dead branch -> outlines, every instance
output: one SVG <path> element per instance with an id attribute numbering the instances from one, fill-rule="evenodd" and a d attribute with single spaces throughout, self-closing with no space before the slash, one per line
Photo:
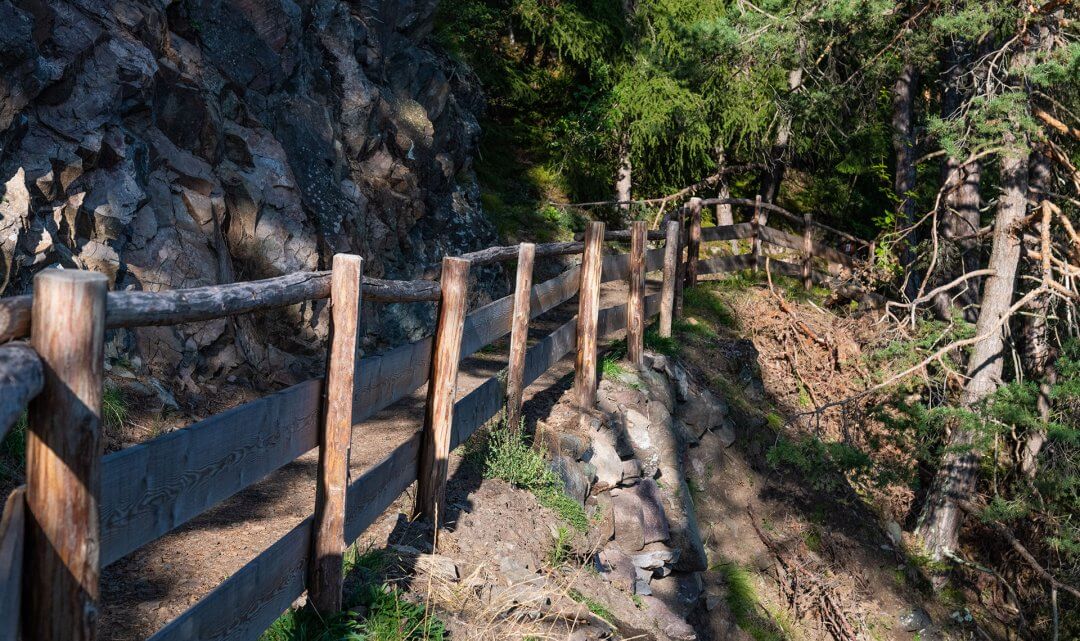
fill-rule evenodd
<path id="1" fill-rule="evenodd" d="M 777 300 L 780 308 L 791 317 L 796 328 L 808 338 L 819 345 L 832 352 L 832 347 L 826 340 L 820 337 L 803 322 L 797 315 L 781 294 L 777 292 L 772 282 L 770 266 L 770 260 L 767 256 L 765 268 L 769 290 Z"/>
<path id="2" fill-rule="evenodd" d="M 1080 600 L 1080 590 L 1070 585 L 1061 582 L 1042 566 L 1020 541 L 1016 537 L 1008 527 L 995 521 L 991 521 L 987 523 L 992 527 L 1002 536 L 1036 573 L 1056 589 L 1063 590 Z M 973 516 L 978 516 L 981 510 L 976 505 L 961 497 L 953 497 L 957 504 L 962 510 Z"/>

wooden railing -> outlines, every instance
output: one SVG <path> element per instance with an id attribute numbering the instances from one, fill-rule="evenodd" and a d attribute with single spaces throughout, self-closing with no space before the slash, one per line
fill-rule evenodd
<path id="1" fill-rule="evenodd" d="M 306 589 L 311 603 L 324 612 L 341 608 L 341 554 L 412 482 L 418 482 L 416 512 L 438 520 L 445 490 L 449 452 L 505 410 L 509 421 L 520 416 L 523 389 L 575 349 L 575 401 L 586 408 L 595 402 L 598 339 L 626 328 L 629 359 L 640 366 L 646 320 L 660 314 L 659 333 L 669 336 L 684 286 L 703 274 L 757 266 L 760 254 L 699 260 L 701 242 L 747 238 L 805 251 L 845 265 L 852 258 L 823 245 L 753 223 L 701 229 L 699 199 L 688 205 L 688 233 L 680 220 L 667 222 L 663 231 L 647 232 L 644 223 L 633 223 L 631 230 L 605 233 L 603 223 L 591 223 L 583 241 L 491 248 L 442 261 L 440 281 L 388 281 L 363 277 L 359 256 L 335 255 L 332 271 L 290 275 L 259 281 L 164 292 L 106 292 L 104 275 L 51 269 L 36 276 L 33 295 L 0 299 L 0 342 L 29 336 L 32 343 L 0 345 L 0 439 L 29 404 L 26 486 L 9 497 L 0 528 L 0 641 L 14 640 L 20 616 L 24 637 L 52 641 L 94 638 L 100 569 L 179 527 L 311 450 L 319 449 L 315 512 L 151 638 L 155 641 L 188 639 L 255 640 Z M 331 300 L 331 333 L 326 378 L 309 380 L 121 451 L 101 456 L 101 422 L 105 329 L 190 322 L 277 308 L 324 297 Z M 348 450 L 354 426 L 428 384 L 424 428 L 347 485 Z M 376 356 L 357 358 L 360 307 L 362 303 L 438 301 L 436 334 Z M 518 259 L 515 292 L 466 314 L 467 276 L 472 265 Z M 457 371 L 459 361 L 510 333 L 507 375 L 492 377 L 455 402 Z M 578 314 L 530 348 L 526 343 L 529 321 L 578 296 Z M 583 262 L 551 280 L 532 286 L 533 258 L 581 253 Z M 600 309 L 601 283 L 629 280 L 625 304 Z M 645 273 L 663 269 L 661 292 L 646 296 Z M 630 241 L 630 252 L 604 255 L 604 241 Z M 647 250 L 648 240 L 663 241 Z"/>

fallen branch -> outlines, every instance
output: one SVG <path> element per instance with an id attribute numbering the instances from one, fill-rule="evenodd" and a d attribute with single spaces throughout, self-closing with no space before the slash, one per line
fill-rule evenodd
<path id="1" fill-rule="evenodd" d="M 1042 566 L 1020 541 L 1014 535 L 1008 527 L 995 521 L 991 521 L 987 523 L 1007 540 L 1013 548 L 1037 574 L 1049 583 L 1053 588 L 1067 592 L 1080 601 L 1080 590 L 1070 585 L 1061 582 Z M 955 497 L 956 504 L 964 511 L 973 516 L 978 516 L 981 511 L 976 505 L 961 497 Z"/>
<path id="2" fill-rule="evenodd" d="M 831 352 L 832 348 L 826 340 L 820 337 L 801 320 L 783 297 L 775 289 L 772 281 L 770 268 L 770 260 L 767 256 L 765 267 L 767 278 L 768 286 L 772 295 L 776 298 L 781 309 L 791 317 L 796 328 L 808 338 Z"/>

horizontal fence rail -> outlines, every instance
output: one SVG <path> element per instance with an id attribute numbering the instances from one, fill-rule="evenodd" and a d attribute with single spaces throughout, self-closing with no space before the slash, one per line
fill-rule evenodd
<path id="1" fill-rule="evenodd" d="M 643 322 L 658 315 L 668 319 L 679 312 L 684 273 L 689 286 L 700 275 L 763 267 L 821 282 L 822 275 L 810 272 L 810 258 L 817 256 L 830 265 L 856 266 L 851 257 L 809 237 L 810 217 L 800 219 L 776 206 L 743 199 L 693 200 L 664 230 L 605 231 L 601 223 L 592 223 L 587 241 L 488 248 L 462 256 L 473 266 L 522 259 L 519 269 L 531 274 L 533 257 L 584 254 L 584 263 L 530 288 L 531 277 L 523 280 L 527 296 L 508 295 L 455 318 L 452 328 L 381 353 L 352 361 L 348 348 L 340 349 L 335 372 L 354 370 L 354 376 L 336 384 L 335 425 L 357 425 L 429 384 L 435 347 L 442 341 L 441 362 L 455 364 L 511 333 L 513 377 L 505 369 L 447 407 L 441 427 L 429 423 L 346 486 L 343 476 L 330 504 L 317 492 L 315 514 L 333 515 L 317 529 L 310 516 L 152 637 L 156 641 L 190 639 L 253 641 L 310 585 L 314 542 L 328 550 L 356 540 L 414 481 L 427 481 L 431 500 L 437 501 L 446 479 L 434 475 L 424 449 L 434 442 L 444 451 L 434 454 L 445 466 L 445 446 L 453 449 L 516 403 L 520 411 L 520 392 L 576 349 L 575 392 L 587 405 L 595 387 L 596 340 L 627 328 L 630 352 L 640 354 Z M 319 444 L 325 436 L 327 390 L 322 376 L 295 385 L 99 459 L 100 489 L 94 497 L 101 534 L 88 534 L 84 549 L 96 550 L 91 576 L 95 592 L 97 571 L 165 535 L 320 446 L 320 466 L 348 453 Z M 126 328 L 202 321 L 336 297 L 340 304 L 426 302 L 464 306 L 465 292 L 445 278 L 446 291 L 438 281 L 393 281 L 359 276 L 359 258 L 336 256 L 335 270 L 293 274 L 264 280 L 160 292 L 109 292 L 95 312 L 98 328 Z M 26 344 L 0 344 L 0 439 L 37 395 L 54 393 L 37 352 Z M 20 489 L 8 499 L 0 526 L 0 600 L 5 612 L 18 612 L 24 563 L 22 520 L 34 518 Z M 701 258 L 701 243 L 746 238 L 803 252 L 803 264 L 767 259 L 759 253 Z M 0 299 L 0 343 L 28 335 L 34 310 L 31 295 Z M 526 350 L 528 322 L 578 297 L 579 313 Z M 756 206 L 753 222 L 701 228 L 700 206 L 721 203 Z M 637 279 L 624 303 L 598 308 L 600 285 Z M 770 210 L 804 225 L 803 237 L 764 226 L 756 212 Z M 334 603 L 342 581 L 331 572 L 315 592 L 319 602 Z M 663 291 L 643 296 L 644 273 L 663 269 Z M 632 241 L 629 253 L 604 253 L 602 241 Z M 11 638 L 19 617 L 11 616 L 0 622 L 0 641 Z M 334 295 L 330 286 L 339 266 L 354 265 L 351 281 L 343 271 Z M 662 241 L 661 246 L 646 250 L 646 241 Z M 444 382 L 434 387 L 440 395 L 448 389 Z M 465 261 L 450 258 L 451 270 Z M 34 327 L 49 319 L 34 317 Z M 437 428 L 444 436 L 430 440 Z"/>

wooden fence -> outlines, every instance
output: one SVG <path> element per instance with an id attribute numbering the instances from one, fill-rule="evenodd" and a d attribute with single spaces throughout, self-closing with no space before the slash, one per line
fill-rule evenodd
<path id="1" fill-rule="evenodd" d="M 730 201 L 755 207 L 751 223 L 701 228 L 701 207 L 715 202 L 694 200 L 660 231 L 647 232 L 644 223 L 633 223 L 631 230 L 605 233 L 603 223 L 591 223 L 582 241 L 492 248 L 442 261 L 439 281 L 385 281 L 363 277 L 360 257 L 337 254 L 331 271 L 289 275 L 265 280 L 166 292 L 107 292 L 104 275 L 52 269 L 35 276 L 33 295 L 0 299 L 0 341 L 31 340 L 0 345 L 0 439 L 29 406 L 26 483 L 9 497 L 0 522 L 0 641 L 16 640 L 20 623 L 26 640 L 62 641 L 95 639 L 100 569 L 174 530 L 304 454 L 319 448 L 315 512 L 155 635 L 151 640 L 254 640 L 307 589 L 310 602 L 324 612 L 341 608 L 343 551 L 414 482 L 418 483 L 416 512 L 437 519 L 444 496 L 449 452 L 504 410 L 511 421 L 520 417 L 522 390 L 575 349 L 575 400 L 586 408 L 595 403 L 598 339 L 626 328 L 629 360 L 640 366 L 646 321 L 659 314 L 659 333 L 669 336 L 683 288 L 702 275 L 759 266 L 762 242 L 805 252 L 803 265 L 775 261 L 776 268 L 809 277 L 812 257 L 850 266 L 853 258 L 813 240 L 764 226 L 764 203 Z M 105 329 L 204 321 L 326 298 L 332 303 L 326 377 L 306 381 L 121 451 L 102 456 L 101 416 Z M 357 424 L 428 384 L 423 428 L 352 482 L 347 484 L 349 443 Z M 375 356 L 357 358 L 361 303 L 436 301 L 440 307 L 434 335 Z M 455 402 L 457 371 L 460 361 L 509 333 L 512 339 L 506 376 L 493 376 Z M 517 259 L 515 292 L 466 314 L 470 266 Z M 578 314 L 530 348 L 525 341 L 530 320 L 578 296 Z M 581 264 L 546 282 L 531 284 L 535 257 L 582 254 Z M 732 239 L 755 240 L 753 253 L 700 260 L 701 243 Z M 628 280 L 626 303 L 600 309 L 601 283 Z M 662 291 L 646 296 L 645 273 L 662 270 Z M 604 253 L 604 241 L 628 241 L 629 253 Z"/>

